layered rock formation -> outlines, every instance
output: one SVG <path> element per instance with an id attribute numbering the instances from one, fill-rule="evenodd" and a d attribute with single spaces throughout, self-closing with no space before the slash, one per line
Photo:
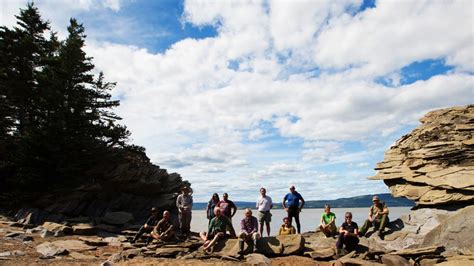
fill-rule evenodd
<path id="1" fill-rule="evenodd" d="M 453 107 L 430 112 L 420 119 L 422 124 L 411 132 L 400 139 L 385 153 L 384 160 L 376 165 L 377 174 L 369 179 L 384 180 L 395 197 L 405 197 L 415 201 L 416 205 L 444 205 L 448 204 L 467 205 L 474 202 L 474 104 L 462 107 Z"/>
<path id="2" fill-rule="evenodd" d="M 21 195 L 23 201 L 22 205 L 27 207 L 19 210 L 15 216 L 16 220 L 25 224 L 40 224 L 44 221 L 61 222 L 76 217 L 88 217 L 87 222 L 92 222 L 96 225 L 103 223 L 117 225 L 111 219 L 121 213 L 129 223 L 142 223 L 149 215 L 149 209 L 153 206 L 161 210 L 175 210 L 175 199 L 183 186 L 190 186 L 189 181 L 184 181 L 180 175 L 176 173 L 169 174 L 166 170 L 150 163 L 145 156 L 130 157 L 126 160 L 111 162 L 96 171 L 104 174 L 93 183 L 77 188 L 73 190 L 69 188 L 63 190 L 49 191 L 40 191 L 33 195 Z M 91 175 L 94 176 L 94 170 L 91 170 Z M 121 220 L 118 224 L 124 224 Z"/>

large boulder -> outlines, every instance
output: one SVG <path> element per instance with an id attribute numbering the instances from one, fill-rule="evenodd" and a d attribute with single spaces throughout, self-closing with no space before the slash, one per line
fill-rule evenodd
<path id="1" fill-rule="evenodd" d="M 443 245 L 447 248 L 456 250 L 463 249 L 467 250 L 472 248 L 474 244 L 474 234 L 471 232 L 474 228 L 474 206 L 468 206 L 458 211 L 440 224 L 425 236 L 422 244 L 425 246 L 438 245 Z"/>
<path id="2" fill-rule="evenodd" d="M 383 180 L 389 187 L 392 193 L 396 197 L 402 196 L 414 200 L 417 205 L 427 205 L 431 206 L 443 204 L 459 204 L 468 205 L 474 201 L 474 145 L 474 104 L 462 107 L 454 107 L 430 112 L 420 120 L 422 124 L 411 132 L 400 139 L 385 153 L 384 160 L 374 168 L 379 172 L 370 179 Z"/>

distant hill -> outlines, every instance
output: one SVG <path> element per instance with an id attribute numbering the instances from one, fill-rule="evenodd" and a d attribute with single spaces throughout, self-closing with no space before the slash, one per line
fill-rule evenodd
<path id="1" fill-rule="evenodd" d="M 348 208 L 363 207 L 367 207 L 371 206 L 373 194 L 369 195 L 365 195 L 353 197 L 345 198 L 341 198 L 333 200 L 319 200 L 315 201 L 311 200 L 307 200 L 305 204 L 305 208 L 324 208 L 324 204 L 330 204 L 332 208 Z M 405 198 L 395 198 L 389 193 L 385 193 L 381 194 L 377 194 L 381 201 L 385 202 L 389 207 L 414 206 L 414 202 Z M 240 209 L 249 207 L 255 209 L 255 202 L 248 202 L 234 201 L 238 208 Z M 195 202 L 193 208 L 197 210 L 200 209 L 206 209 L 208 203 L 199 202 Z M 274 208 L 282 208 L 281 202 L 275 203 L 276 199 L 273 197 L 274 203 Z"/>

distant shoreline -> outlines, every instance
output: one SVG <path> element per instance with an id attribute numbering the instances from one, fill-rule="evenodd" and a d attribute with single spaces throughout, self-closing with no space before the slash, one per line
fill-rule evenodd
<path id="1" fill-rule="evenodd" d="M 304 208 L 310 209 L 323 208 L 325 204 L 329 204 L 333 208 L 353 208 L 370 207 L 372 203 L 372 198 L 375 194 L 365 195 L 352 197 L 348 198 L 341 198 L 333 200 L 307 200 L 304 206 Z M 414 202 L 405 198 L 395 198 L 389 193 L 383 193 L 381 194 L 376 194 L 380 199 L 384 202 L 390 207 L 409 207 L 416 206 Z M 255 208 L 255 202 L 233 201 L 239 209 L 244 208 Z M 207 205 L 207 202 L 195 202 L 193 207 L 196 209 L 206 209 Z M 282 206 L 280 200 L 277 201 L 273 198 L 274 204 L 274 209 L 282 209 Z"/>

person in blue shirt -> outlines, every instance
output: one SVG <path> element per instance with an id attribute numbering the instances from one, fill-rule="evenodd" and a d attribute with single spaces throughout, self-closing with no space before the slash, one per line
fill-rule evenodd
<path id="1" fill-rule="evenodd" d="M 290 224 L 292 223 L 292 219 L 294 216 L 295 220 L 298 234 L 302 233 L 301 232 L 300 225 L 299 214 L 305 203 L 305 202 L 302 196 L 296 191 L 294 186 L 290 186 L 290 193 L 286 194 L 283 200 L 282 205 L 286 212 L 287 211 Z M 301 200 L 301 204 L 300 206 L 300 202 Z"/>

